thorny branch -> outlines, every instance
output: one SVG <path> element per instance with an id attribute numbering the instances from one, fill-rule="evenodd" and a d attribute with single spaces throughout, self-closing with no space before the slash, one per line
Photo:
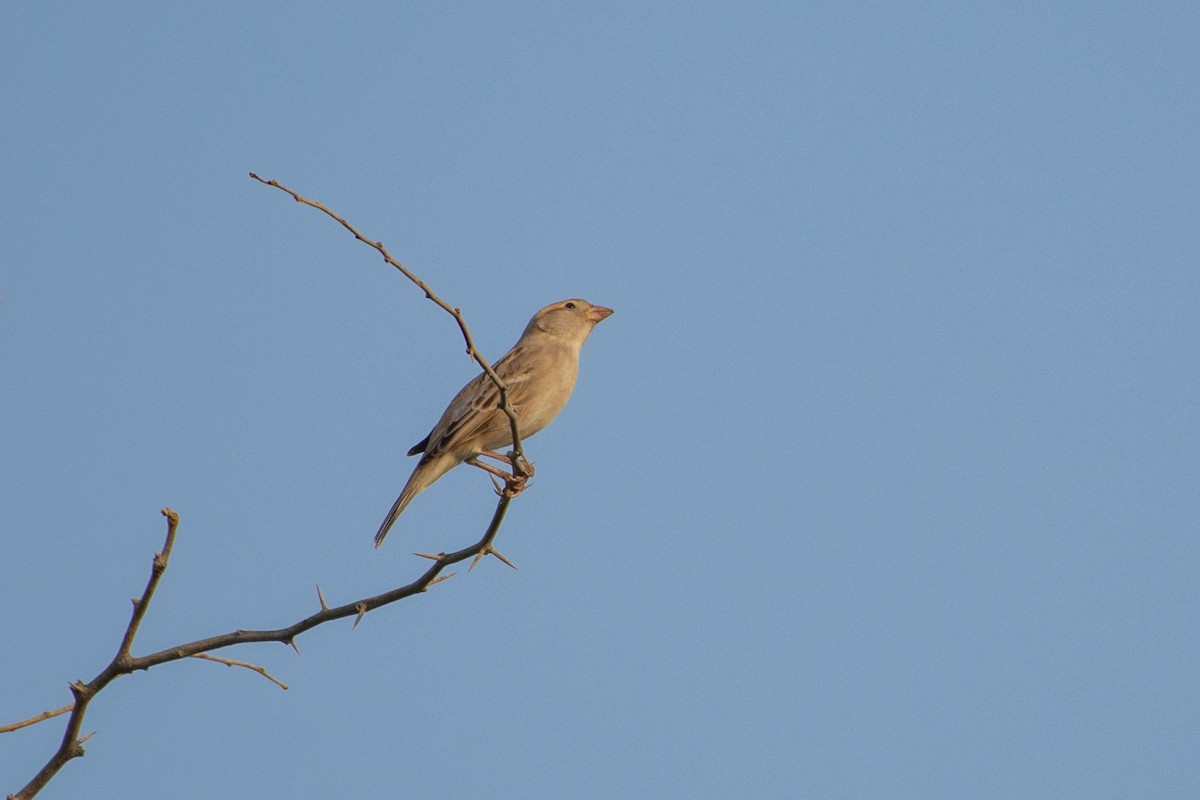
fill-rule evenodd
<path id="1" fill-rule="evenodd" d="M 512 498 L 519 494 L 529 473 L 518 430 L 516 414 L 509 402 L 506 385 L 476 348 L 461 311 L 442 300 L 424 282 L 388 253 L 382 243 L 368 239 L 345 219 L 321 203 L 307 199 L 275 180 L 265 180 L 250 172 L 252 179 L 287 193 L 297 201 L 315 208 L 333 218 L 360 240 L 377 250 L 383 258 L 424 291 L 427 297 L 455 318 L 467 346 L 467 352 L 498 387 L 501 408 L 509 418 L 513 440 L 512 475 L 504 478 L 504 486 L 496 488 L 500 500 L 482 537 L 474 544 L 452 553 L 417 554 L 434 562 L 416 580 L 392 590 L 331 608 L 318 586 L 319 611 L 284 628 L 269 630 L 237 630 L 183 644 L 143 656 L 132 656 L 133 641 L 170 559 L 179 522 L 179 514 L 168 508 L 161 511 L 169 523 L 163 549 L 153 557 L 150 577 L 141 596 L 133 599 L 133 611 L 114 658 L 88 683 L 78 680 L 70 685 L 74 703 L 0 728 L 0 734 L 14 731 L 69 712 L 66 728 L 58 749 L 28 784 L 15 794 L 8 795 L 8 800 L 27 800 L 35 796 L 69 761 L 84 754 L 83 744 L 92 734 L 80 736 L 84 717 L 93 698 L 116 678 L 169 662 L 195 657 L 250 669 L 286 689 L 286 685 L 255 664 L 208 655 L 214 650 L 254 642 L 280 642 L 296 648 L 295 638 L 316 626 L 354 615 L 356 627 L 367 612 L 420 593 L 457 573 L 442 574 L 447 567 L 472 558 L 468 572 L 486 555 L 492 554 L 511 567 L 515 566 L 492 546 Z"/>
<path id="2" fill-rule="evenodd" d="M 441 574 L 446 567 L 473 558 L 472 568 L 484 555 L 493 554 L 513 566 L 491 546 L 514 494 L 503 491 L 491 521 L 481 539 L 474 544 L 452 553 L 420 554 L 434 562 L 423 574 L 410 583 L 387 592 L 334 607 L 328 607 L 319 591 L 321 610 L 287 627 L 273 630 L 239 630 L 179 645 L 144 656 L 134 657 L 130 652 L 134 637 L 160 579 L 167 566 L 179 520 L 178 514 L 168 508 L 161 512 L 168 520 L 168 531 L 163 550 L 155 555 L 149 582 L 141 597 L 135 598 L 133 614 L 115 658 L 88 684 L 78 680 L 69 686 L 75 698 L 60 747 L 33 779 L 20 791 L 8 796 L 9 800 L 26 800 L 35 796 L 69 760 L 84 755 L 83 743 L 88 737 L 78 737 L 90 700 L 114 679 L 141 670 L 235 645 L 256 642 L 279 642 L 295 647 L 295 637 L 319 625 L 352 616 L 358 621 L 367 612 L 426 591 L 435 584 L 453 577 L 456 573 Z M 8 727 L 14 730 L 58 714 L 60 709 Z M 237 665 L 255 669 L 254 665 L 232 662 Z M 275 680 L 258 668 L 266 678 Z"/>

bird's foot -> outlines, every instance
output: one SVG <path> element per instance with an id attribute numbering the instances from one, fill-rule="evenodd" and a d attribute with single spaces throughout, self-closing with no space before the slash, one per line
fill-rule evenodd
<path id="1" fill-rule="evenodd" d="M 491 455 L 487 453 L 482 453 L 465 459 L 465 463 L 483 470 L 491 475 L 499 478 L 505 480 L 512 478 L 511 474 L 500 468 L 490 464 L 478 460 L 480 456 Z"/>
<path id="2" fill-rule="evenodd" d="M 498 493 L 504 497 L 513 498 L 526 489 L 529 475 L 514 475 L 508 477 L 505 481 L 504 486 L 498 489 Z"/>
<path id="3" fill-rule="evenodd" d="M 488 473 L 492 480 L 496 492 L 499 496 L 513 498 L 526 488 L 527 482 L 534 472 L 532 464 L 526 460 L 521 458 L 514 452 L 503 455 L 489 451 L 483 451 L 473 457 L 469 458 L 464 462 L 481 469 Z M 481 457 L 486 457 L 510 464 L 513 469 L 511 473 L 493 465 L 477 460 Z M 521 463 L 521 470 L 517 468 L 517 463 Z"/>
<path id="4" fill-rule="evenodd" d="M 477 455 L 490 458 L 505 463 L 509 465 L 514 475 L 523 474 L 527 478 L 533 476 L 535 470 L 533 464 L 514 450 L 503 454 L 484 450 Z"/>

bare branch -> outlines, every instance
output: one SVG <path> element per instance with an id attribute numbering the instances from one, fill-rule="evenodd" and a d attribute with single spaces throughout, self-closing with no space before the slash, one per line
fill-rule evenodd
<path id="1" fill-rule="evenodd" d="M 138 629 L 168 562 L 175 538 L 179 517 L 173 510 L 166 508 L 161 512 L 169 523 L 163 550 L 154 556 L 150 578 L 140 598 L 135 599 L 133 612 L 114 659 L 87 685 L 78 680 L 69 686 L 75 699 L 60 746 L 34 778 L 19 792 L 10 796 L 10 800 L 26 800 L 36 795 L 57 772 L 69 761 L 84 754 L 83 743 L 90 735 L 81 739 L 79 734 L 90 700 L 114 679 L 135 669 L 130 650 Z"/>
<path id="2" fill-rule="evenodd" d="M 500 498 L 490 523 L 478 542 L 455 552 L 439 554 L 433 564 L 421 575 L 410 583 L 383 593 L 320 611 L 287 627 L 274 630 L 239 630 L 179 645 L 144 656 L 134 657 L 129 652 L 138 628 L 168 563 L 179 519 L 174 511 L 165 508 L 162 513 L 168 520 L 168 532 L 163 550 L 154 557 L 150 578 L 141 597 L 135 600 L 133 614 L 114 659 L 90 682 L 75 681 L 70 687 L 76 701 L 66 708 L 5 727 L 15 730 L 69 710 L 71 715 L 59 748 L 31 781 L 17 793 L 8 796 L 10 800 L 27 800 L 35 796 L 70 759 L 84 755 L 83 743 L 91 734 L 80 738 L 79 732 L 90 701 L 115 678 L 187 657 L 204 657 L 233 666 L 242 666 L 257 671 L 286 689 L 286 686 L 255 665 L 204 655 L 212 651 L 235 645 L 253 642 L 280 642 L 296 648 L 295 637 L 319 625 L 351 616 L 356 616 L 356 624 L 369 612 L 419 593 L 454 574 L 440 575 L 446 567 L 491 551 L 493 543 L 515 491 L 505 491 Z"/>
<path id="3" fill-rule="evenodd" d="M 178 514 L 169 508 L 164 508 L 161 513 L 168 519 L 168 529 L 165 543 L 162 551 L 156 554 L 153 560 L 151 574 L 145 590 L 140 598 L 136 598 L 133 602 L 134 608 L 132 616 L 113 663 L 121 662 L 129 658 L 133 641 L 163 574 L 166 570 L 174 543 L 179 520 Z"/>
<path id="4" fill-rule="evenodd" d="M 358 240 L 378 251 L 385 261 L 398 270 L 425 293 L 426 297 L 453 316 L 467 345 L 467 354 L 474 359 L 498 388 L 500 407 L 508 417 L 513 441 L 513 447 L 517 454 L 514 464 L 515 475 L 524 475 L 529 463 L 524 454 L 519 433 L 516 413 L 510 404 L 506 385 L 475 346 L 473 339 L 460 309 L 450 305 L 430 289 L 428 285 L 400 262 L 392 257 L 382 242 L 373 240 L 365 236 L 353 225 L 343 217 L 320 202 L 309 199 L 275 180 L 267 180 L 250 171 L 249 176 L 254 180 L 277 189 L 291 196 L 295 201 L 319 210 L 338 222 Z"/>

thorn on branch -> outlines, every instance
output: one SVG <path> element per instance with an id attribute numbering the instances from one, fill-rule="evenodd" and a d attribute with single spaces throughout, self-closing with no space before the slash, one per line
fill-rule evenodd
<path id="1" fill-rule="evenodd" d="M 493 548 L 489 547 L 488 550 L 492 555 L 500 560 L 509 567 L 515 570 L 517 569 L 516 565 L 499 552 Z"/>
<path id="2" fill-rule="evenodd" d="M 367 604 L 363 602 L 356 603 L 356 608 L 358 612 L 355 621 L 352 626 L 352 630 L 356 628 L 368 610 Z"/>
<path id="3" fill-rule="evenodd" d="M 425 585 L 422 591 L 427 591 L 431 587 L 436 584 L 454 577 L 457 573 L 452 572 L 447 574 L 438 576 Z"/>
<path id="4" fill-rule="evenodd" d="M 498 551 L 489 545 L 484 545 L 476 555 L 469 568 L 468 572 L 472 571 L 479 562 L 488 555 L 491 554 L 513 569 L 518 569 L 515 565 Z"/>

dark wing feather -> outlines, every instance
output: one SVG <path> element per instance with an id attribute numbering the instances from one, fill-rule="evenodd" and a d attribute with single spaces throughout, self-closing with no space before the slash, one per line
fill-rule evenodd
<path id="1" fill-rule="evenodd" d="M 408 456 L 413 456 L 424 452 L 428 446 L 430 438 L 429 434 L 422 440 L 413 446 L 407 453 Z"/>

